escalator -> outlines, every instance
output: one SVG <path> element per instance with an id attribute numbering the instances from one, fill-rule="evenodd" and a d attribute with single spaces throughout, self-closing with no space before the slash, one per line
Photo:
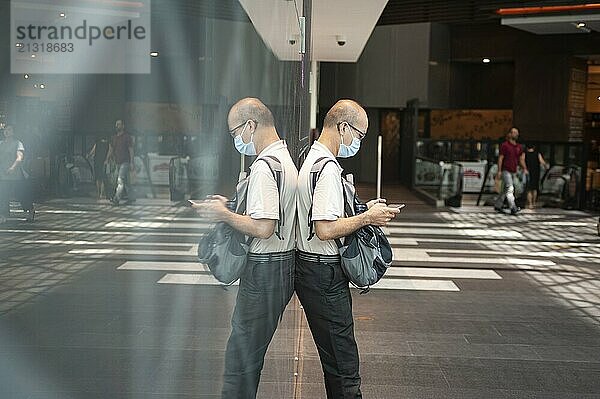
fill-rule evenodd
<path id="1" fill-rule="evenodd" d="M 581 167 L 574 165 L 555 165 L 547 170 L 542 170 L 540 182 L 540 190 L 538 194 L 538 202 L 545 207 L 552 207 L 568 209 L 577 209 L 579 206 L 579 197 L 581 177 Z M 497 164 L 493 163 L 487 165 L 485 177 L 478 196 L 477 205 L 481 205 L 482 200 L 485 205 L 493 205 L 497 195 L 494 184 L 497 171 Z M 526 179 L 522 172 L 518 171 L 515 183 L 515 200 L 518 206 L 523 208 L 526 202 Z"/>

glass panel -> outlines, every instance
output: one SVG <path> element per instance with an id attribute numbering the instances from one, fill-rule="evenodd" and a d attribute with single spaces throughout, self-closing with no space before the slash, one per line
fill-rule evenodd
<path id="1" fill-rule="evenodd" d="M 436 162 L 429 159 L 417 158 L 415 165 L 415 188 L 438 200 L 443 201 L 455 196 L 462 196 L 463 176 L 463 168 L 461 164 L 450 162 Z M 451 206 L 459 206 L 458 203 L 448 204 Z"/>
<path id="2" fill-rule="evenodd" d="M 551 145 L 549 144 L 539 144 L 539 151 L 542 155 L 546 161 L 546 162 L 550 162 L 551 150 Z"/>
<path id="3" fill-rule="evenodd" d="M 242 306 L 232 324 L 238 286 L 220 286 L 197 257 L 198 238 L 214 226 L 191 209 L 187 200 L 218 194 L 232 198 L 242 168 L 247 171 L 254 158 L 240 156 L 227 129 L 230 107 L 243 97 L 258 97 L 273 114 L 276 131 L 297 154 L 298 140 L 308 134 L 306 99 L 309 71 L 301 67 L 299 28 L 304 5 L 301 0 L 279 2 L 270 8 L 265 2 L 229 0 L 183 1 L 85 2 L 30 0 L 17 19 L 26 20 L 33 13 L 36 19 L 74 30 L 82 14 L 88 15 L 88 26 L 102 24 L 100 35 L 113 35 L 129 27 L 143 29 L 147 39 L 132 47 L 114 49 L 99 39 L 68 54 L 68 63 L 60 60 L 60 45 L 55 52 L 17 60 L 38 69 L 11 75 L 11 57 L 0 57 L 0 123 L 11 125 L 26 149 L 25 168 L 30 174 L 34 200 L 38 204 L 40 228 L 20 224 L 23 214 L 15 200 L 9 217 L 19 229 L 34 229 L 26 235 L 3 236 L 3 244 L 20 257 L 10 258 L 10 269 L 31 271 L 16 284 L 0 279 L 0 286 L 11 286 L 11 301 L 0 300 L 0 323 L 2 355 L 18 366 L 6 372 L 1 380 L 15 382 L 8 397 L 89 397 L 88 388 L 115 397 L 184 396 L 221 397 L 226 353 L 229 375 L 245 362 L 247 371 L 256 372 L 271 335 L 258 314 L 245 331 L 230 340 L 231 328 L 263 304 L 284 305 L 288 299 L 274 293 L 282 286 L 293 287 L 290 273 L 268 290 L 261 280 L 261 264 L 249 272 L 263 299 L 260 304 Z M 269 323 L 279 325 L 268 351 L 260 398 L 293 398 L 301 310 L 295 297 L 280 317 L 278 309 Z M 11 1 L 0 2 L 1 26 L 10 27 Z M 13 47 L 8 27 L 2 33 L 2 47 L 7 55 Z M 239 379 L 231 383 L 246 396 L 254 387 Z M 281 49 L 265 37 L 275 31 L 286 41 Z M 22 379 L 28 370 L 35 370 L 34 383 Z M 265 334 L 265 342 L 251 344 L 256 334 Z M 267 21 L 268 31 L 260 31 L 259 20 Z M 7 270 L 6 259 L 1 257 L 0 269 Z M 15 319 L 6 318 L 6 312 L 14 312 Z"/>
<path id="4" fill-rule="evenodd" d="M 555 145 L 554 148 L 554 162 L 552 163 L 559 165 L 565 165 L 565 146 L 563 145 Z"/>

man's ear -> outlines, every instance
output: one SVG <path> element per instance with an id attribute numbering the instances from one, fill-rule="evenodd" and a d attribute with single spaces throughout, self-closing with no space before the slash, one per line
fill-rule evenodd
<path id="1" fill-rule="evenodd" d="M 255 121 L 251 120 L 249 120 L 248 125 L 248 127 L 251 133 L 255 133 L 256 131 L 257 125 Z"/>

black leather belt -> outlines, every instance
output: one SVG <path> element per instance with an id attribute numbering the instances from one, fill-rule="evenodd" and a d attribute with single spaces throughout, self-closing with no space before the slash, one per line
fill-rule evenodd
<path id="1" fill-rule="evenodd" d="M 318 254 L 301 251 L 297 250 L 296 252 L 299 260 L 317 263 L 340 263 L 340 258 L 339 254 L 337 255 L 332 255 Z"/>
<path id="2" fill-rule="evenodd" d="M 251 261 L 259 262 L 282 261 L 292 260 L 294 257 L 295 250 L 284 252 L 262 253 L 248 253 L 247 259 Z"/>

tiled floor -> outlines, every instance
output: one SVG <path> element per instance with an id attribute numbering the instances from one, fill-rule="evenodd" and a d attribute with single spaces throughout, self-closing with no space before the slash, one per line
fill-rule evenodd
<path id="1" fill-rule="evenodd" d="M 494 213 L 491 208 L 475 207 L 434 210 L 406 192 L 397 188 L 384 192 L 391 201 L 409 203 L 399 219 L 387 229 L 396 260 L 386 277 L 365 296 L 354 292 L 354 310 L 365 398 L 561 398 L 600 398 L 600 239 L 595 232 L 597 218 L 580 212 L 553 210 L 526 211 L 515 217 Z M 237 287 L 221 288 L 194 258 L 197 233 L 207 227 L 186 208 L 172 206 L 166 202 L 141 200 L 132 206 L 115 208 L 89 201 L 51 201 L 41 206 L 35 223 L 13 219 L 0 227 L 0 399 L 41 398 L 217 398 L 220 389 L 224 350 Z M 325 398 L 319 361 L 299 303 L 294 296 L 288 307 L 267 355 L 259 393 L 261 399 Z"/>

